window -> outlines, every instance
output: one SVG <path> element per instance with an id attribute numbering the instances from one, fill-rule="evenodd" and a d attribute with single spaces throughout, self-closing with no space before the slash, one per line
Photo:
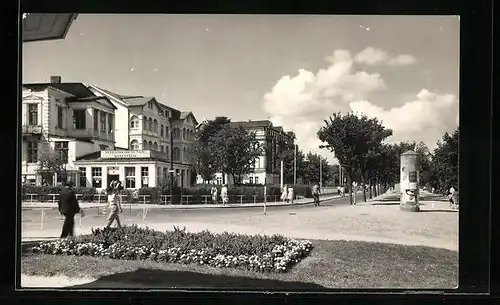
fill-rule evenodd
<path id="1" fill-rule="evenodd" d="M 168 118 L 169 117 L 169 113 L 166 109 L 164 112 L 164 116 Z"/>
<path id="2" fill-rule="evenodd" d="M 139 122 L 138 117 L 134 115 L 134 116 L 131 117 L 131 128 L 135 129 L 139 128 Z"/>
<path id="3" fill-rule="evenodd" d="M 68 173 L 67 181 L 72 181 L 75 186 L 77 182 L 77 173 L 75 172 L 72 172 Z"/>
<path id="4" fill-rule="evenodd" d="M 185 147 L 183 149 L 182 160 L 186 161 L 187 159 L 187 152 L 186 154 L 187 151 Z"/>
<path id="5" fill-rule="evenodd" d="M 161 167 L 158 167 L 156 172 L 157 174 L 157 178 L 156 176 L 157 182 L 157 183 L 155 184 L 160 185 L 162 184 L 161 177 Z"/>
<path id="6" fill-rule="evenodd" d="M 173 133 L 174 140 L 175 139 L 179 139 L 180 133 L 180 132 L 179 128 L 174 128 Z"/>
<path id="7" fill-rule="evenodd" d="M 148 148 L 148 142 L 144 140 L 143 143 L 143 150 L 147 150 Z"/>
<path id="8" fill-rule="evenodd" d="M 251 184 L 255 183 L 253 181 L 253 177 L 249 177 L 249 183 Z"/>
<path id="9" fill-rule="evenodd" d="M 163 178 L 166 179 L 168 172 L 168 170 L 165 166 L 163 169 Z"/>
<path id="10" fill-rule="evenodd" d="M 98 188 L 102 188 L 102 168 L 100 167 L 93 167 L 91 168 L 92 178 L 92 187 Z"/>
<path id="11" fill-rule="evenodd" d="M 38 104 L 36 104 L 30 103 L 32 104 L 28 104 L 28 125 L 38 125 Z"/>
<path id="12" fill-rule="evenodd" d="M 259 184 L 259 177 L 255 177 L 254 180 L 255 180 L 255 184 Z"/>
<path id="13" fill-rule="evenodd" d="M 149 101 L 147 104 L 149 109 L 153 109 L 153 105 L 152 101 Z"/>
<path id="14" fill-rule="evenodd" d="M 222 184 L 222 177 L 216 177 L 216 184 Z"/>
<path id="15" fill-rule="evenodd" d="M 156 152 L 158 149 L 158 143 L 156 142 L 154 142 L 153 147 L 153 148 Z"/>
<path id="16" fill-rule="evenodd" d="M 86 113 L 84 109 L 76 109 L 74 110 L 73 111 L 73 129 L 76 130 L 86 129 Z"/>
<path id="17" fill-rule="evenodd" d="M 164 150 L 164 146 L 162 145 L 160 145 L 160 151 L 162 152 L 166 152 Z"/>
<path id="18" fill-rule="evenodd" d="M 114 129 L 114 116 L 112 114 L 108 113 L 108 133 L 113 133 Z"/>
<path id="19" fill-rule="evenodd" d="M 63 107 L 57 106 L 57 128 L 63 129 L 64 127 L 64 111 Z"/>
<path id="20" fill-rule="evenodd" d="M 170 154 L 169 147 L 167 144 L 165 147 L 165 152 L 167 156 L 167 160 L 168 159 Z"/>
<path id="21" fill-rule="evenodd" d="M 147 130 L 148 122 L 148 118 L 144 116 L 143 119 L 143 126 L 142 128 L 143 130 Z"/>
<path id="22" fill-rule="evenodd" d="M 141 175 L 142 187 L 148 187 L 149 185 L 149 168 L 147 167 L 141 167 Z"/>
<path id="23" fill-rule="evenodd" d="M 187 129 L 183 128 L 183 132 L 182 136 L 185 141 L 187 139 L 187 135 L 186 130 Z"/>
<path id="24" fill-rule="evenodd" d="M 164 137 L 164 127 L 162 124 L 160 127 L 160 136 L 163 137 Z"/>
<path id="25" fill-rule="evenodd" d="M 62 163 L 67 163 L 68 161 L 68 142 L 66 141 L 58 141 L 60 142 L 55 142 L 54 150 L 55 150 L 57 157 L 58 155 Z"/>
<path id="26" fill-rule="evenodd" d="M 79 167 L 80 176 L 79 177 L 79 186 L 81 187 L 85 187 L 87 186 L 86 169 L 85 167 Z"/>
<path id="27" fill-rule="evenodd" d="M 107 115 L 106 113 L 101 111 L 100 114 L 100 121 L 101 125 L 100 123 L 101 128 L 100 131 L 102 132 L 106 132 L 106 115 Z"/>
<path id="28" fill-rule="evenodd" d="M 134 150 L 140 150 L 138 141 L 136 140 L 132 140 L 130 144 L 131 149 Z"/>
<path id="29" fill-rule="evenodd" d="M 158 123 L 156 119 L 154 119 L 153 124 L 153 131 L 156 133 L 158 133 Z"/>
<path id="30" fill-rule="evenodd" d="M 149 141 L 148 143 L 148 147 L 149 149 L 153 149 L 153 145 L 152 141 Z"/>
<path id="31" fill-rule="evenodd" d="M 162 116 L 164 115 L 163 110 L 160 109 L 159 111 L 159 115 Z"/>
<path id="32" fill-rule="evenodd" d="M 125 187 L 128 188 L 136 188 L 135 167 L 125 167 L 125 173 L 126 183 Z"/>
<path id="33" fill-rule="evenodd" d="M 177 147 L 176 146 L 173 150 L 173 160 L 176 161 L 180 161 L 180 149 Z"/>
<path id="34" fill-rule="evenodd" d="M 165 128 L 165 138 L 169 138 L 169 129 L 166 125 Z"/>
<path id="35" fill-rule="evenodd" d="M 106 145 L 101 144 L 99 145 L 101 152 L 103 150 L 107 150 L 108 148 L 108 146 Z"/>
<path id="36" fill-rule="evenodd" d="M 99 127 L 98 120 L 99 114 L 99 110 L 95 109 L 94 108 L 93 121 L 94 119 L 93 127 L 95 131 L 98 131 Z"/>
<path id="37" fill-rule="evenodd" d="M 38 143 L 33 141 L 29 141 L 28 144 L 28 150 L 27 148 L 28 154 L 28 163 L 36 163 L 38 160 Z"/>
<path id="38" fill-rule="evenodd" d="M 149 131 L 153 131 L 153 122 L 151 118 L 149 118 L 148 121 L 148 129 Z"/>

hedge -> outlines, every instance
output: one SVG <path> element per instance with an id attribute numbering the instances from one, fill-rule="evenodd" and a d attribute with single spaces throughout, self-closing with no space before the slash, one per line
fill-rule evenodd
<path id="1" fill-rule="evenodd" d="M 270 236 L 248 235 L 230 233 L 214 234 L 206 230 L 198 233 L 190 233 L 175 227 L 173 231 L 161 232 L 135 226 L 116 228 L 93 229 L 91 234 L 50 242 L 40 242 L 38 246 L 31 248 L 32 252 L 45 254 L 106 257 L 114 259 L 135 260 L 152 260 L 164 262 L 190 264 L 206 265 L 218 267 L 243 268 L 263 272 L 286 272 L 295 264 L 308 255 L 312 249 L 312 242 L 292 239 L 277 235 Z"/>

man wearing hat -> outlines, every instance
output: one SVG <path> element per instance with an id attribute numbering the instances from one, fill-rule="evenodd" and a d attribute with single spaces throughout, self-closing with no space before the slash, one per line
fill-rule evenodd
<path id="1" fill-rule="evenodd" d="M 76 213 L 80 213 L 82 217 L 84 216 L 83 212 L 80 208 L 74 192 L 72 188 L 73 186 L 73 181 L 69 181 L 64 184 L 64 188 L 60 191 L 58 205 L 60 214 L 65 217 L 62 229 L 61 238 L 73 236 L 74 222 L 74 217 Z"/>

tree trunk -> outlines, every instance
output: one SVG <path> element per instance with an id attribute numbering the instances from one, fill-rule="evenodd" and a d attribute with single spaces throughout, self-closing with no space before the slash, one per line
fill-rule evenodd
<path id="1" fill-rule="evenodd" d="M 350 167 L 348 170 L 348 185 L 347 185 L 349 197 L 350 202 L 351 206 L 353 204 L 352 191 L 352 170 Z"/>
<path id="2" fill-rule="evenodd" d="M 373 184 L 374 192 L 374 196 L 376 197 L 378 196 L 377 187 L 377 178 L 373 178 Z"/>
<path id="3" fill-rule="evenodd" d="M 369 180 L 369 199 L 373 199 L 373 194 L 372 190 L 373 184 L 373 180 L 371 177 Z"/>
<path id="4" fill-rule="evenodd" d="M 366 196 L 365 179 L 365 174 L 363 171 L 361 174 L 361 185 L 363 192 L 363 199 L 365 203 L 367 200 Z"/>

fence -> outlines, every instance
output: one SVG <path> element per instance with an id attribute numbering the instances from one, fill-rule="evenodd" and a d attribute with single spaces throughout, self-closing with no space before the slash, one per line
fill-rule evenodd
<path id="1" fill-rule="evenodd" d="M 157 203 L 162 205 L 175 204 L 187 205 L 192 204 L 211 204 L 215 203 L 211 200 L 211 195 L 191 195 L 188 194 L 184 195 L 160 195 Z M 275 202 L 280 202 L 280 195 L 267 195 L 264 200 L 264 195 L 253 195 L 231 194 L 228 195 L 229 203 L 237 203 L 242 204 L 246 203 Z M 22 202 L 26 203 L 49 202 L 56 204 L 57 203 L 59 194 L 40 194 L 26 193 L 22 195 Z M 122 203 L 139 204 L 152 204 L 151 195 L 139 195 L 135 198 L 128 194 L 118 195 Z M 76 194 L 77 199 L 81 202 L 91 202 L 100 204 L 107 202 L 107 195 L 99 193 L 94 194 Z M 324 195 L 337 194 L 337 188 L 322 188 L 322 194 Z M 218 197 L 218 203 L 222 203 L 219 195 Z"/>

